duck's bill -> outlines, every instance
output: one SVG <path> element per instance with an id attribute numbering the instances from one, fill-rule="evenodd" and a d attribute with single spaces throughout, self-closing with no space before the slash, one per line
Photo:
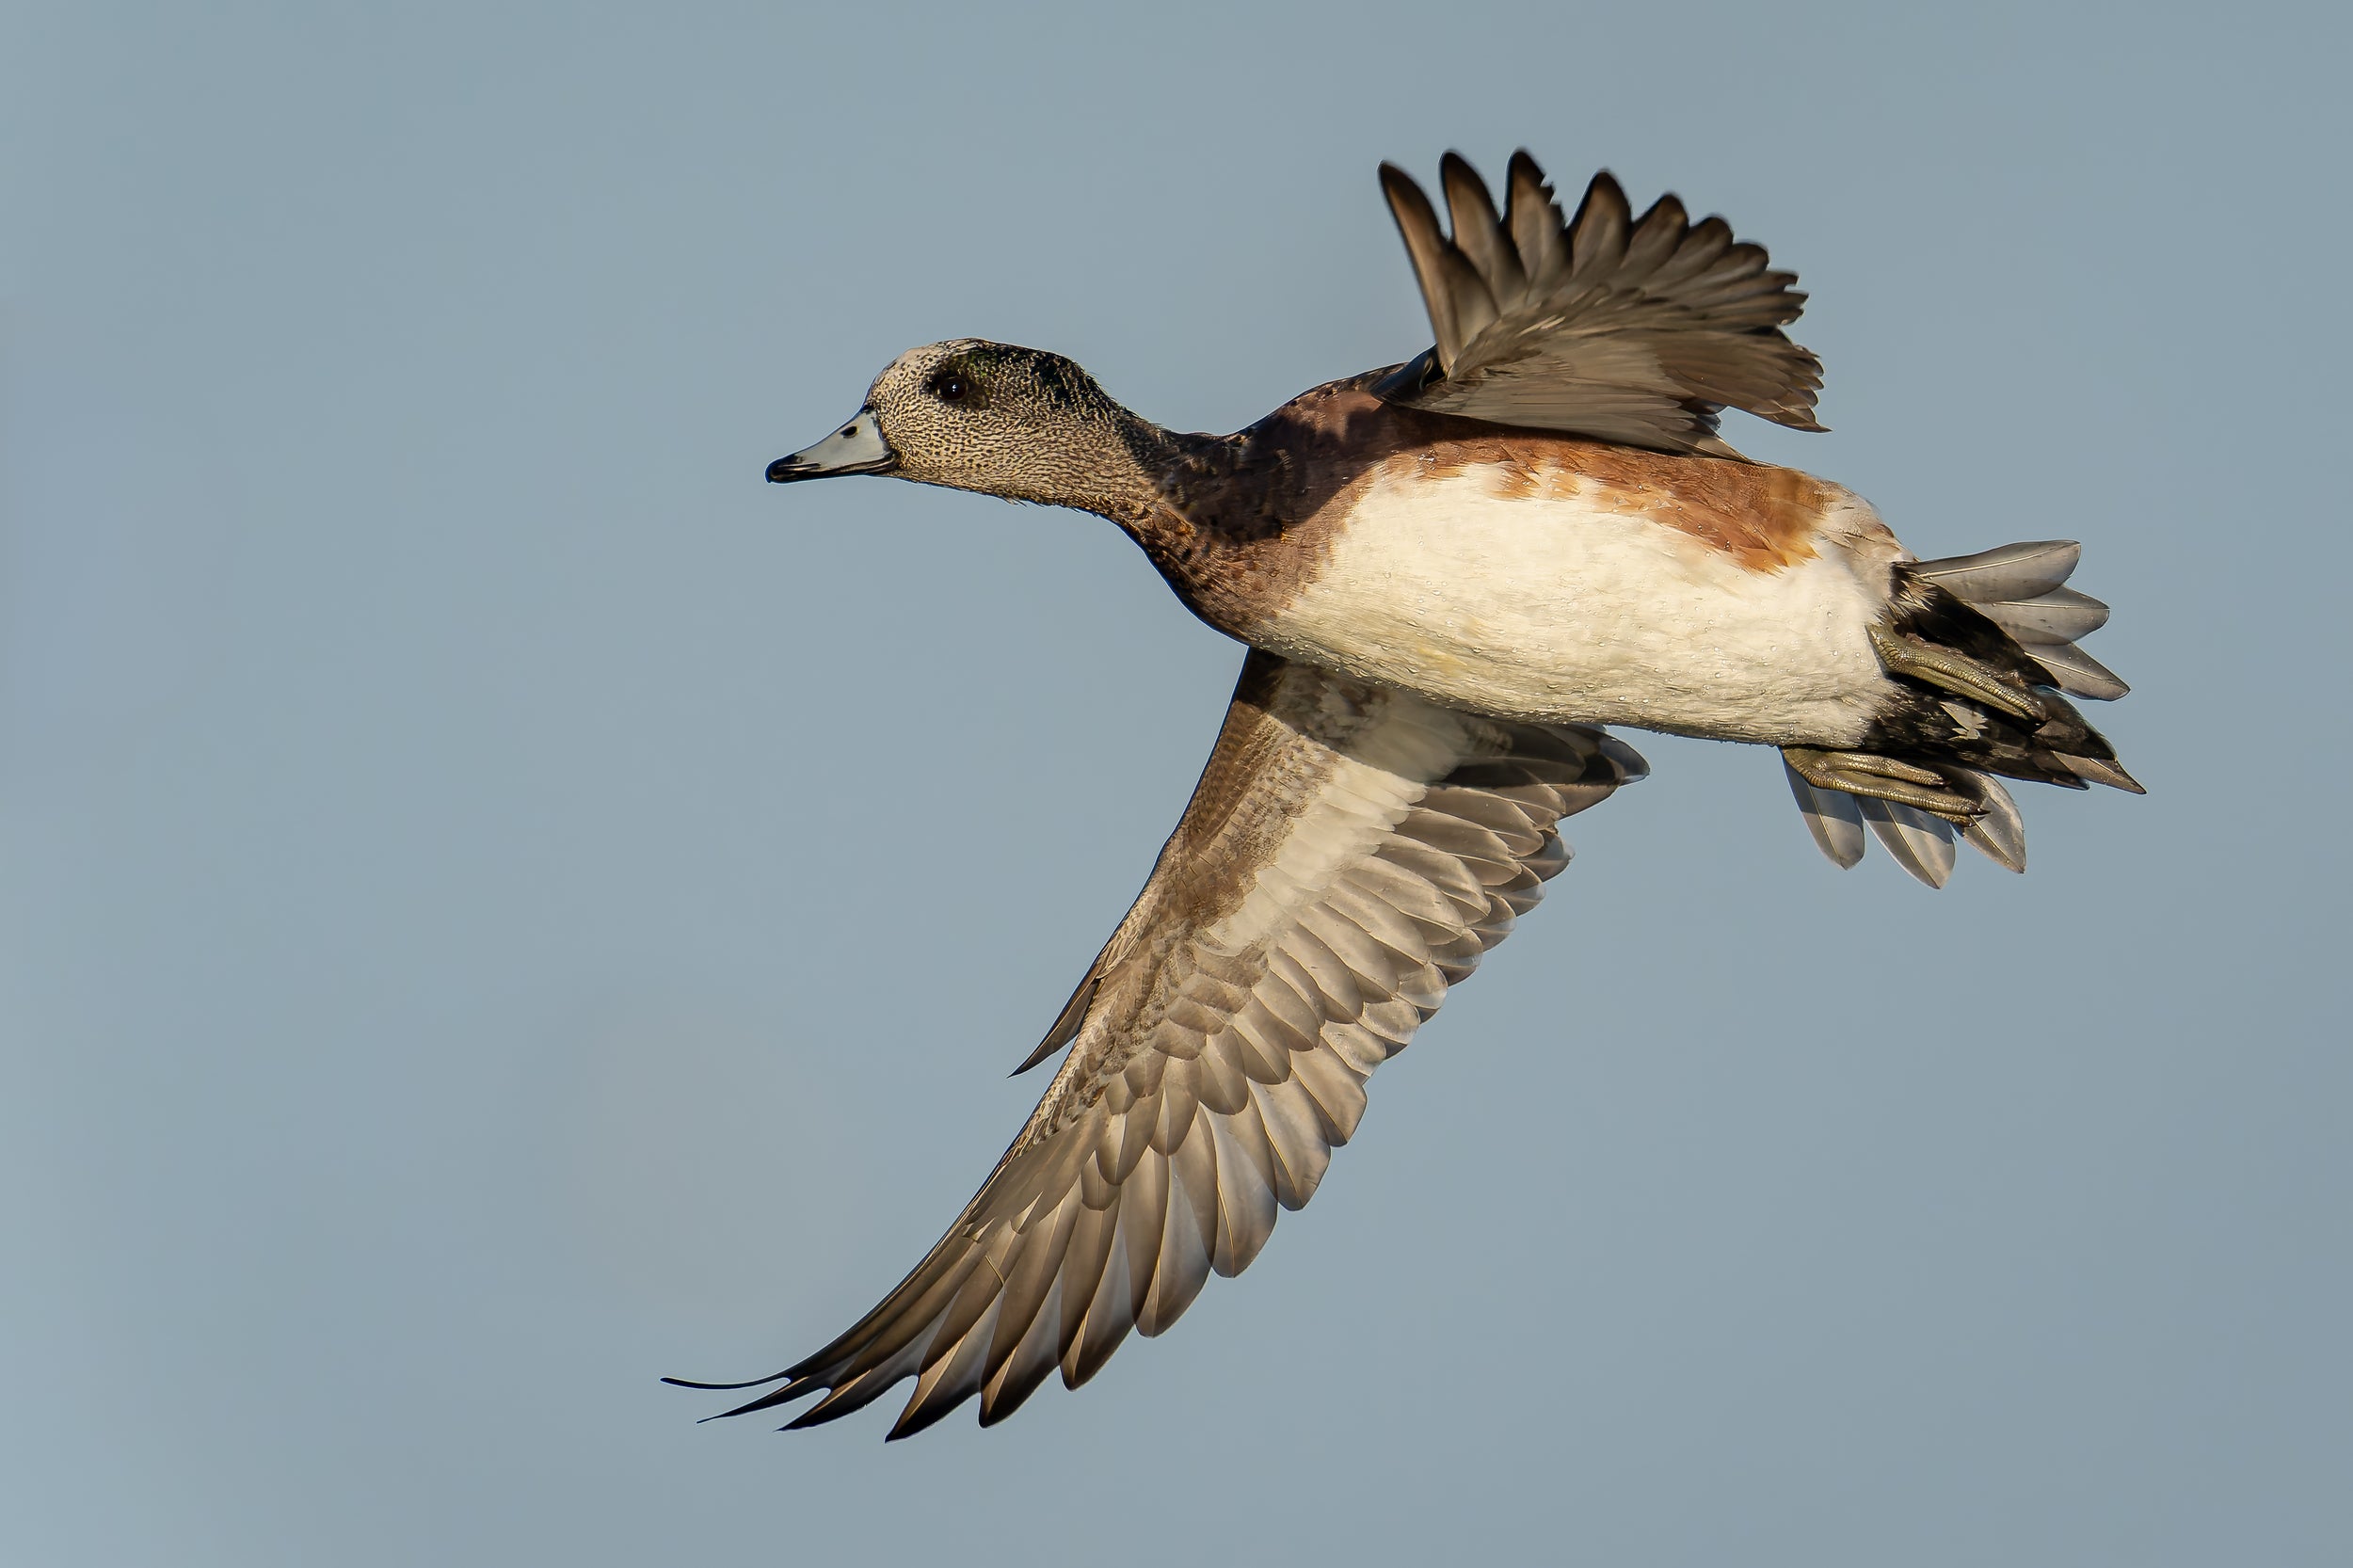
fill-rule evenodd
<path id="1" fill-rule="evenodd" d="M 897 465 L 898 457 L 882 436 L 872 409 L 863 408 L 849 423 L 817 443 L 770 463 L 765 478 L 776 483 L 847 474 L 886 472 Z"/>

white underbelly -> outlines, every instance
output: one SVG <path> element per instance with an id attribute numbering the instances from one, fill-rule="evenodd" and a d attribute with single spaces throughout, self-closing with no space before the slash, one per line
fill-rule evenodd
<path id="1" fill-rule="evenodd" d="M 1567 498 L 1500 496 L 1475 473 L 1373 488 L 1354 508 L 1321 571 L 1254 641 L 1288 656 L 1417 692 L 1442 703 L 1516 719 L 1618 724 L 1731 740 L 1840 746 L 1860 742 L 1886 681 L 1865 629 L 1884 613 L 1885 590 L 1858 577 L 1833 523 L 1819 553 L 1774 570 L 1757 571 L 1698 538 L 1643 517 Z"/>

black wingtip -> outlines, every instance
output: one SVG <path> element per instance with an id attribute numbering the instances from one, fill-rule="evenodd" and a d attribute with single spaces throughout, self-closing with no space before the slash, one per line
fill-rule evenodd
<path id="1" fill-rule="evenodd" d="M 911 1401 L 899 1416 L 886 1436 L 886 1442 L 897 1442 L 915 1435 L 933 1427 L 964 1404 L 967 1396 L 946 1401 L 927 1404 L 919 1400 Z"/>
<path id="2" fill-rule="evenodd" d="M 1069 1045 L 1069 1039 L 1057 1040 L 1049 1038 L 1032 1051 L 1015 1069 L 1008 1074 L 1008 1078 L 1016 1078 L 1035 1068 Z"/>
<path id="3" fill-rule="evenodd" d="M 1609 168 L 1596 170 L 1589 184 L 1569 226 L 1573 235 L 1581 229 L 1584 219 L 1598 205 L 1612 210 L 1618 221 L 1630 226 L 1632 222 L 1631 204 L 1623 185 Z"/>
<path id="4" fill-rule="evenodd" d="M 1401 228 L 1407 221 L 1405 212 L 1427 213 L 1433 225 L 1435 220 L 1435 213 L 1419 183 L 1400 166 L 1385 161 L 1379 165 L 1378 175 L 1385 198 Z"/>
<path id="5" fill-rule="evenodd" d="M 1075 1040 L 1081 1029 L 1102 978 L 1099 968 L 1092 967 L 1070 995 L 1038 1046 L 1008 1076 L 1017 1077 L 1039 1065 Z"/>
<path id="6" fill-rule="evenodd" d="M 846 1410 L 829 1409 L 825 1401 L 822 1401 L 776 1430 L 779 1432 L 794 1432 L 807 1430 L 828 1423 L 850 1412 Z"/>
<path id="7" fill-rule="evenodd" d="M 760 1386 L 786 1379 L 792 1375 L 790 1370 L 742 1382 L 727 1383 L 700 1382 L 665 1376 L 659 1380 L 668 1385 L 701 1391 L 735 1391 Z"/>
<path id="8" fill-rule="evenodd" d="M 780 1373 L 773 1377 L 740 1383 L 706 1383 L 664 1376 L 660 1381 L 664 1384 L 700 1391 L 738 1391 L 776 1382 L 792 1374 Z M 782 1391 L 701 1418 L 696 1424 L 702 1424 L 730 1418 L 786 1401 Z"/>

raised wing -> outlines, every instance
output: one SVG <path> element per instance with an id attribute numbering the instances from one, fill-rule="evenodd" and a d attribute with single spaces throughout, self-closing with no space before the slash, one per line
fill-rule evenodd
<path id="1" fill-rule="evenodd" d="M 1448 152 L 1440 168 L 1453 229 L 1449 239 L 1419 185 L 1396 167 L 1383 164 L 1380 178 L 1413 263 L 1437 344 L 1374 389 L 1390 401 L 1500 424 L 1550 429 L 1668 452 L 1733 455 L 1715 434 L 1718 412 L 1729 406 L 1798 429 L 1812 430 L 1821 364 L 1780 329 L 1803 310 L 1794 273 L 1770 270 L 1763 248 L 1739 242 L 1721 216 L 1692 224 L 1677 198 L 1665 195 L 1637 220 L 1619 184 L 1607 171 L 1594 175 L 1573 222 L 1564 223 L 1545 175 L 1525 150 L 1510 160 L 1506 212 L 1498 217 L 1485 184 L 1462 156 Z"/>
<path id="2" fill-rule="evenodd" d="M 727 1415 L 764 1410 L 824 1390 L 792 1428 L 846 1416 L 909 1376 L 918 1381 L 890 1437 L 918 1432 L 977 1393 L 984 1426 L 1006 1417 L 1055 1369 L 1074 1388 L 1099 1368 L 1132 1328 L 1157 1336 L 1189 1306 L 1211 1271 L 1235 1275 L 1259 1253 L 1281 1208 L 1304 1206 L 1366 1107 L 1364 1086 L 1569 859 L 1555 824 L 1645 772 L 1639 755 L 1597 729 L 1503 724 L 1252 651 L 1204 776 L 1142 893 L 1092 967 L 1033 1062 L 1066 1040 L 1074 1048 L 1026 1126 L 945 1237 L 888 1297 L 834 1343 L 775 1377 L 712 1388 L 784 1384 Z"/>

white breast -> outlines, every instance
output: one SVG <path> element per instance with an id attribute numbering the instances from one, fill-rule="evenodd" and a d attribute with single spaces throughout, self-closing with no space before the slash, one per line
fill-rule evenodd
<path id="1" fill-rule="evenodd" d="M 1440 702 L 1514 719 L 1620 724 L 1729 740 L 1843 746 L 1860 742 L 1886 680 L 1865 629 L 1884 611 L 1887 535 L 1864 502 L 1838 491 L 1811 558 L 1764 572 L 1690 535 L 1615 506 L 1592 484 L 1551 484 L 1543 495 L 1503 494 L 1496 472 L 1475 468 L 1439 478 L 1382 478 L 1353 509 L 1321 570 L 1255 640 L 1288 656 L 1421 693 Z M 1880 565 L 1863 571 L 1843 542 L 1869 537 Z"/>

